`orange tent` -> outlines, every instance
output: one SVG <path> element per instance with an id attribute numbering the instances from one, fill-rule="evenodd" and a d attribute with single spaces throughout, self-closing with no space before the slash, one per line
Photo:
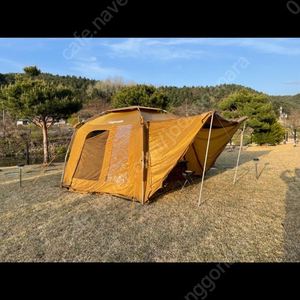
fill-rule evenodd
<path id="1" fill-rule="evenodd" d="M 149 200 L 154 193 L 162 187 L 164 181 L 181 158 L 185 157 L 187 164 L 187 168 L 196 174 L 202 176 L 203 168 L 205 164 L 205 172 L 210 169 L 245 118 L 234 121 L 226 120 L 214 111 L 195 116 L 181 118 L 160 109 L 145 107 L 133 106 L 124 108 L 105 111 L 101 115 L 87 120 L 79 129 L 75 129 L 70 146 L 70 150 L 62 178 L 62 187 L 67 187 L 70 191 L 92 193 L 106 193 L 137 200 L 143 203 Z M 206 149 L 210 131 L 210 138 L 209 149 L 206 156 Z"/>

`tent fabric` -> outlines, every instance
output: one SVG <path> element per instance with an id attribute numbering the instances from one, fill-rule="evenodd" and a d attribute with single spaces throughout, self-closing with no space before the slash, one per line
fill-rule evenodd
<path id="1" fill-rule="evenodd" d="M 183 156 L 187 162 L 188 169 L 193 171 L 198 175 L 202 176 L 211 117 L 214 113 L 210 144 L 205 172 L 211 168 L 245 118 L 234 121 L 226 120 L 214 111 L 210 111 L 196 116 L 182 118 L 160 109 L 134 106 L 106 111 L 99 116 L 91 118 L 75 130 L 69 155 L 65 168 L 62 181 L 62 187 L 66 187 L 70 191 L 88 193 L 111 194 L 139 201 L 143 203 L 150 200 L 154 193 L 162 187 L 164 181 Z"/>
<path id="2" fill-rule="evenodd" d="M 154 122 L 150 124 L 149 137 L 150 167 L 151 187 L 148 185 L 148 197 L 150 197 L 161 187 L 163 182 L 181 157 L 185 154 L 197 134 L 203 125 L 202 118 L 204 116 L 195 116 L 197 117 L 182 118 L 168 121 Z"/>

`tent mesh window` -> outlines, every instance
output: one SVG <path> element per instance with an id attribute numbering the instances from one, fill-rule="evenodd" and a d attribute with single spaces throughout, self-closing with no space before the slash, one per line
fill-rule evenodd
<path id="1" fill-rule="evenodd" d="M 128 169 L 129 165 L 128 160 L 129 144 L 130 136 L 132 125 L 127 125 L 123 126 L 118 127 L 115 135 L 114 140 L 111 157 L 108 171 L 106 181 L 110 182 L 119 183 L 127 183 L 128 179 Z"/>
<path id="2" fill-rule="evenodd" d="M 106 142 L 110 131 L 97 130 L 89 133 L 86 138 L 84 145 L 79 162 L 74 175 L 75 178 L 87 180 L 94 180 L 94 181 L 98 180 L 101 173 L 102 166 L 103 160 L 105 154 L 105 150 Z"/>

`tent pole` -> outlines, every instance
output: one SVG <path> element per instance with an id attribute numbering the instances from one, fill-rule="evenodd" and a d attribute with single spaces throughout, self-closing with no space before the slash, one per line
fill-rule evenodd
<path id="1" fill-rule="evenodd" d="M 234 179 L 233 184 L 235 184 L 236 180 L 237 173 L 239 162 L 241 150 L 243 146 L 243 136 L 245 128 L 246 122 L 244 122 L 243 129 L 241 135 L 240 142 L 240 146 L 238 155 L 236 168 L 235 171 Z"/>
<path id="2" fill-rule="evenodd" d="M 142 205 L 144 205 L 145 199 L 145 164 L 146 166 L 145 157 L 145 149 L 146 133 L 146 129 L 144 119 L 145 118 L 141 117 L 142 119 Z"/>
<path id="3" fill-rule="evenodd" d="M 198 206 L 200 206 L 201 202 L 202 192 L 204 179 L 206 166 L 208 154 L 210 141 L 211 136 L 211 132 L 212 128 L 214 113 L 216 112 L 213 112 L 211 116 L 210 128 L 208 138 L 206 150 L 205 160 L 203 169 L 201 185 L 200 190 L 199 198 L 198 202 Z"/>
<path id="4" fill-rule="evenodd" d="M 144 151 L 142 151 L 142 170 L 143 174 L 142 179 L 142 205 L 144 205 L 144 198 L 145 194 L 144 187 L 145 182 L 144 179 L 144 174 L 145 170 L 144 169 L 145 165 L 144 158 L 145 160 L 144 155 Z"/>
<path id="5" fill-rule="evenodd" d="M 144 140 L 145 131 L 145 127 L 144 118 L 143 118 L 139 107 L 138 106 L 138 110 L 140 113 L 141 117 L 142 133 L 142 205 L 144 205 L 145 192 L 144 187 L 145 181 L 144 183 L 145 175 L 145 151 L 144 146 L 145 138 Z"/>

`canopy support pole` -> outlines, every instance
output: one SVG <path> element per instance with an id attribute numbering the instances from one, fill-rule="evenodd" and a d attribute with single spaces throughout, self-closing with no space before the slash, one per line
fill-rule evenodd
<path id="1" fill-rule="evenodd" d="M 142 152 L 142 170 L 143 174 L 142 179 L 142 205 L 144 205 L 145 197 L 145 186 L 144 175 L 145 169 L 144 171 L 145 167 L 145 155 L 143 150 Z"/>
<path id="2" fill-rule="evenodd" d="M 243 146 L 243 136 L 245 128 L 246 122 L 244 122 L 243 129 L 241 135 L 240 142 L 240 146 L 238 154 L 237 163 L 236 167 L 235 172 L 233 183 L 233 185 L 235 184 L 236 180 L 237 173 L 239 162 L 241 150 Z"/>
<path id="3" fill-rule="evenodd" d="M 207 145 L 206 150 L 205 160 L 203 169 L 201 185 L 200 190 L 199 198 L 198 202 L 198 206 L 200 206 L 201 202 L 202 193 L 203 185 L 205 174 L 206 167 L 208 154 L 210 141 L 211 136 L 211 132 L 212 128 L 214 113 L 216 112 L 213 112 L 211 116 L 210 128 L 209 132 Z"/>

